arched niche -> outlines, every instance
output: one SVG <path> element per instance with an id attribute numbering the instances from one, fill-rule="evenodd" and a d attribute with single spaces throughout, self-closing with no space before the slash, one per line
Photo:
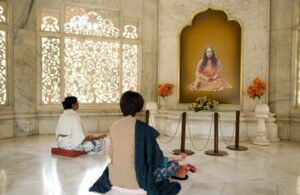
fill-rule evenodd
<path id="1" fill-rule="evenodd" d="M 180 35 L 180 59 L 179 86 L 180 84 L 179 99 L 179 103 L 187 103 L 194 102 L 197 97 L 208 96 L 219 101 L 222 104 L 241 104 L 241 27 L 239 23 L 235 21 L 229 21 L 227 15 L 222 11 L 209 9 L 206 11 L 198 14 L 192 19 L 192 24 L 183 28 Z M 190 89 L 189 85 L 195 81 L 195 73 L 199 62 L 203 57 L 205 49 L 209 46 L 213 48 L 216 56 L 221 63 L 221 69 L 222 71 L 221 76 L 223 81 L 228 82 L 227 89 L 213 90 L 202 89 L 192 90 Z"/>

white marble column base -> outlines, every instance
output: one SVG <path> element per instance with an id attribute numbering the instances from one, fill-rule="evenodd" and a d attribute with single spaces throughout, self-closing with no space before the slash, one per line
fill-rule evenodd
<path id="1" fill-rule="evenodd" d="M 260 145 L 270 145 L 270 143 L 266 136 L 257 136 L 252 142 L 253 144 Z"/>

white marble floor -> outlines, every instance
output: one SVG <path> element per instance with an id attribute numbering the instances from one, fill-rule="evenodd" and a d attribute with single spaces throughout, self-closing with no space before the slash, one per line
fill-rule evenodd
<path id="1" fill-rule="evenodd" d="M 267 194 L 289 195 L 300 194 L 300 143 L 282 141 L 277 143 L 273 143 L 269 146 L 259 146 L 248 143 L 242 143 L 240 144 L 249 147 L 249 151 L 232 151 L 225 149 L 225 145 L 220 142 L 220 150 L 225 150 L 230 154 L 225 157 L 214 157 L 205 155 L 202 151 L 188 157 L 186 161 L 194 164 L 201 170 L 195 174 L 189 173 L 189 179 L 185 181 L 181 181 L 182 187 L 180 194 L 185 195 L 201 194 L 210 195 L 245 195 L 269 195 Z M 55 145 L 55 140 L 54 136 L 48 135 L 43 136 L 37 136 L 18 138 L 0 140 L 0 195 L 18 195 L 22 194 L 41 195 L 77 195 L 96 194 L 94 193 L 89 193 L 88 189 L 99 176 L 103 170 L 104 166 L 109 162 L 108 158 L 104 155 L 86 155 L 73 158 L 51 155 L 50 148 Z M 170 150 L 175 149 L 180 146 L 179 140 L 177 138 L 168 145 L 160 144 L 166 154 L 169 155 Z M 207 149 L 213 149 L 213 142 L 209 142 Z M 200 140 L 195 143 L 199 149 L 202 143 Z M 193 149 L 187 140 L 186 149 Z M 119 194 L 111 191 L 107 195 Z"/>

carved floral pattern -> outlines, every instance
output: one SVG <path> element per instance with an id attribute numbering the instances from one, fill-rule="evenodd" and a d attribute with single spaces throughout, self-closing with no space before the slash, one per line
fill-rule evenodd
<path id="1" fill-rule="evenodd" d="M 119 38 L 120 31 L 111 18 L 105 17 L 96 11 L 83 8 L 73 7 L 66 7 L 65 12 L 65 18 L 64 31 L 65 35 L 61 35 L 61 38 L 51 38 L 42 36 L 42 104 L 56 104 L 61 102 L 62 96 L 72 95 L 77 96 L 81 103 L 90 103 L 94 104 L 103 103 L 115 103 L 119 102 L 120 94 L 125 91 L 130 90 L 137 91 L 138 83 L 138 45 L 136 41 L 132 40 L 138 38 L 137 27 L 133 25 L 125 25 L 123 29 L 123 38 Z M 41 27 L 42 31 L 59 32 L 59 23 L 58 19 L 50 14 L 48 16 L 44 14 L 42 17 Z M 126 43 L 121 43 L 124 38 L 127 39 Z M 110 15 L 106 13 L 105 16 Z"/>

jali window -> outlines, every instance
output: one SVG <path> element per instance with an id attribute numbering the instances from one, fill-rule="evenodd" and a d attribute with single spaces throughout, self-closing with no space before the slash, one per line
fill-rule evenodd
<path id="1" fill-rule="evenodd" d="M 7 36 L 9 28 L 8 26 L 7 19 L 7 14 L 8 6 L 6 1 L 0 1 L 0 105 L 4 105 L 8 103 L 8 72 L 7 53 L 8 53 L 7 46 Z"/>
<path id="2" fill-rule="evenodd" d="M 121 94 L 125 91 L 130 90 L 137 91 L 138 87 L 138 58 L 139 54 L 138 23 L 133 21 L 123 21 L 122 29 L 119 24 L 120 20 L 117 12 L 110 12 L 76 7 L 66 6 L 63 15 L 64 23 L 61 22 L 61 14 L 41 12 L 41 98 L 42 104 L 56 104 L 60 103 L 62 98 L 68 95 L 72 95 L 77 97 L 81 103 L 89 103 L 93 104 L 106 103 L 118 103 Z"/>

